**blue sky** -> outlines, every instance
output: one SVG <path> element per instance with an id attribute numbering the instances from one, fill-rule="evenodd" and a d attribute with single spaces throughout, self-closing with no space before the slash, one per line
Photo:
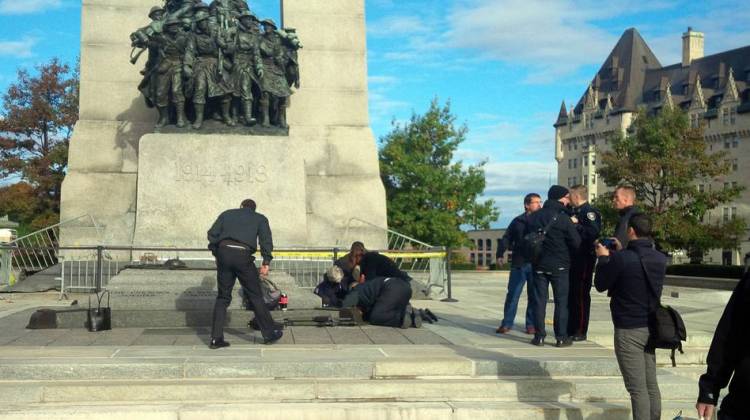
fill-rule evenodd
<path id="1" fill-rule="evenodd" d="M 451 100 L 453 112 L 469 129 L 468 139 L 461 147 L 457 157 L 469 163 L 487 159 L 487 197 L 495 198 L 502 213 L 498 227 L 506 225 L 513 216 L 522 210 L 522 196 L 531 191 L 543 193 L 556 177 L 556 164 L 553 158 L 554 121 L 563 98 L 569 106 L 577 101 L 623 31 L 630 27 L 636 27 L 664 65 L 679 62 L 681 52 L 681 35 L 689 25 L 706 35 L 706 55 L 750 44 L 750 9 L 735 1 L 685 1 L 653 0 L 648 2 L 571 0 L 367 0 L 368 48 L 371 125 L 377 139 L 388 133 L 392 121 L 405 121 L 414 112 L 424 112 L 432 99 Z M 55 56 L 72 63 L 78 55 L 80 32 L 80 0 L 0 0 L 0 92 L 12 82 L 18 66 L 29 67 Z M 249 3 L 260 16 L 278 18 L 279 0 L 254 0 Z"/>

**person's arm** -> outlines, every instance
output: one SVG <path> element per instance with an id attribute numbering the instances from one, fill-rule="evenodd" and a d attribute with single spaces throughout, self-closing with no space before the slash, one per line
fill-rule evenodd
<path id="1" fill-rule="evenodd" d="M 594 283 L 597 291 L 602 292 L 610 290 L 615 286 L 618 275 L 621 269 L 621 255 L 619 254 L 610 255 L 609 250 L 598 242 L 595 246 L 596 248 L 597 262 Z"/>
<path id="2" fill-rule="evenodd" d="M 273 248 L 272 233 L 267 218 L 261 217 L 258 229 L 258 235 L 261 255 L 263 259 L 262 266 L 268 266 L 273 258 L 272 254 Z"/>
<path id="3" fill-rule="evenodd" d="M 569 218 L 561 216 L 559 216 L 563 218 L 563 222 L 565 225 L 565 238 L 568 246 L 570 250 L 578 250 L 581 244 L 581 237 L 576 228 L 576 226 Z"/>
<path id="4" fill-rule="evenodd" d="M 496 255 L 496 260 L 503 259 L 505 254 L 506 250 L 511 249 L 513 243 L 512 238 L 513 234 L 513 230 L 516 226 L 516 220 L 514 219 L 509 225 L 506 230 L 504 234 L 500 240 L 497 246 Z"/>
<path id="5" fill-rule="evenodd" d="M 218 242 L 219 242 L 222 231 L 223 217 L 223 212 L 216 220 L 208 231 L 207 234 L 207 238 L 209 243 L 208 248 L 214 252 L 218 246 Z"/>
<path id="6" fill-rule="evenodd" d="M 716 407 L 719 398 L 720 390 L 726 387 L 737 365 L 739 358 L 740 345 L 737 341 L 741 336 L 737 327 L 743 320 L 737 318 L 738 310 L 742 306 L 741 297 L 745 290 L 748 280 L 747 274 L 733 292 L 716 329 L 706 361 L 707 371 L 699 379 L 698 407 L 701 411 L 700 405 Z"/>

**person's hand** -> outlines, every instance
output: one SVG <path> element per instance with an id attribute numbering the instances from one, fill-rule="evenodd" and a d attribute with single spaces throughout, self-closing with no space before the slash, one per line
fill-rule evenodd
<path id="1" fill-rule="evenodd" d="M 713 417 L 713 413 L 715 409 L 715 406 L 710 404 L 698 402 L 696 405 L 697 412 L 700 419 L 711 420 Z"/>
<path id="2" fill-rule="evenodd" d="M 360 276 L 358 282 L 361 284 L 365 283 L 365 274 L 360 274 Z"/>
<path id="3" fill-rule="evenodd" d="M 597 241 L 595 244 L 595 252 L 597 257 L 607 256 L 611 255 L 609 249 Z"/>
<path id="4" fill-rule="evenodd" d="M 500 257 L 496 259 L 496 263 L 498 267 L 502 266 L 504 264 L 504 260 L 503 257 Z"/>
<path id="5" fill-rule="evenodd" d="M 261 265 L 260 270 L 260 274 L 264 276 L 267 276 L 270 270 L 270 266 L 268 265 Z"/>
<path id="6" fill-rule="evenodd" d="M 572 223 L 577 224 L 579 223 L 579 221 L 577 217 L 575 216 L 571 216 L 570 218 L 572 222 Z"/>
<path id="7" fill-rule="evenodd" d="M 613 237 L 611 238 L 615 246 L 615 250 L 620 251 L 624 248 L 623 247 L 621 243 L 616 237 Z"/>

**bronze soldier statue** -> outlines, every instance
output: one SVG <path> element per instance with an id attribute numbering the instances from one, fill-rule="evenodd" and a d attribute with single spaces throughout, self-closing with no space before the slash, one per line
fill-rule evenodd
<path id="1" fill-rule="evenodd" d="M 159 114 L 159 119 L 156 125 L 157 129 L 166 125 L 169 121 L 168 107 L 171 100 L 175 107 L 177 121 L 176 122 L 177 127 L 185 127 L 186 123 L 185 110 L 185 97 L 183 89 L 183 58 L 187 50 L 188 38 L 181 30 L 182 23 L 180 19 L 173 16 L 166 19 L 164 32 L 152 38 L 149 45 L 157 50 L 159 62 L 156 68 L 156 88 L 155 92 L 156 104 Z"/>
<path id="2" fill-rule="evenodd" d="M 154 46 L 150 44 L 151 39 L 157 34 L 162 32 L 163 28 L 165 11 L 161 7 L 155 6 L 150 11 L 148 16 L 152 19 L 152 23 L 149 25 L 136 31 L 130 36 L 134 53 L 136 48 L 140 48 L 140 51 L 135 55 L 131 54 L 131 63 L 135 65 L 140 56 L 143 52 L 148 51 L 148 58 L 144 68 L 140 73 L 144 76 L 138 88 L 144 96 L 146 103 L 149 108 L 154 107 L 156 102 L 156 68 L 159 62 L 158 49 Z"/>
<path id="3" fill-rule="evenodd" d="M 230 47 L 234 58 L 233 72 L 234 96 L 240 99 L 242 114 L 246 125 L 252 125 L 257 122 L 253 115 L 254 88 L 259 92 L 259 81 L 263 74 L 263 70 L 260 55 L 260 45 L 261 37 L 257 17 L 247 10 L 239 16 L 239 23 Z"/>
<path id="4" fill-rule="evenodd" d="M 206 103 L 209 98 L 220 98 L 223 121 L 230 126 L 236 125 L 230 116 L 231 96 L 231 89 L 227 82 L 228 76 L 221 64 L 224 59 L 223 55 L 227 45 L 220 35 L 217 29 L 213 29 L 209 23 L 210 14 L 204 13 L 195 15 L 195 22 L 196 26 L 193 33 L 189 39 L 185 57 L 185 66 L 188 78 L 192 80 L 193 86 L 193 101 L 195 109 L 195 120 L 192 128 L 201 129 L 203 122 Z"/>
<path id="5" fill-rule="evenodd" d="M 262 126 L 266 127 L 270 126 L 272 121 L 281 128 L 287 128 L 284 113 L 278 112 L 285 107 L 287 99 L 291 93 L 286 77 L 285 65 L 286 61 L 282 35 L 277 31 L 277 27 L 273 20 L 266 19 L 261 22 L 264 28 L 264 32 L 261 42 L 260 48 L 263 70 L 263 76 L 261 80 L 261 109 L 260 114 Z"/>

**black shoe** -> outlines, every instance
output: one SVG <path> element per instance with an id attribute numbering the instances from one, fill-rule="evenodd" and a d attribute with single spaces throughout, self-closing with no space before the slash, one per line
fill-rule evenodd
<path id="1" fill-rule="evenodd" d="M 573 345 L 573 340 L 569 337 L 566 338 L 561 340 L 559 338 L 556 342 L 556 347 L 560 348 L 565 347 L 569 347 Z"/>
<path id="2" fill-rule="evenodd" d="M 535 336 L 531 341 L 530 343 L 533 345 L 542 347 L 543 345 L 544 347 L 544 337 L 540 336 Z"/>
<path id="3" fill-rule="evenodd" d="M 575 342 L 580 341 L 585 341 L 587 340 L 587 336 L 585 335 L 574 335 L 570 338 Z"/>
<path id="4" fill-rule="evenodd" d="M 424 313 L 435 322 L 438 322 L 438 318 L 432 311 L 428 309 L 424 309 Z"/>
<path id="5" fill-rule="evenodd" d="M 279 340 L 283 335 L 283 331 L 279 330 L 273 330 L 270 335 L 266 336 L 264 336 L 264 344 L 271 344 Z"/>
<path id="6" fill-rule="evenodd" d="M 427 315 L 423 309 L 420 309 L 418 310 L 419 316 L 422 320 L 422 321 L 426 321 L 431 324 L 433 324 L 433 320 Z"/>
<path id="7" fill-rule="evenodd" d="M 230 346 L 230 343 L 225 341 L 222 337 L 221 339 L 211 339 L 209 346 L 210 349 L 217 349 Z"/>

